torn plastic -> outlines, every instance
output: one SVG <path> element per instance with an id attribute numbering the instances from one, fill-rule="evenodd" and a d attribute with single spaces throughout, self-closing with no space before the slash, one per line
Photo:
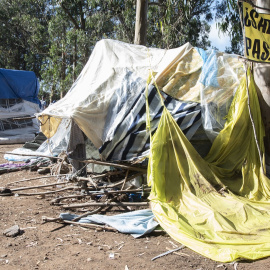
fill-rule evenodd
<path id="1" fill-rule="evenodd" d="M 207 135 L 212 142 L 218 134 L 223 128 L 226 121 L 226 117 L 235 92 L 239 85 L 244 75 L 244 69 L 242 64 L 237 55 L 223 53 L 213 50 L 206 51 L 202 49 L 191 48 L 179 57 L 177 57 L 160 73 L 156 75 L 155 80 L 160 90 L 161 90 L 175 98 L 184 101 L 193 101 L 201 103 L 202 117 L 202 123 Z"/>
<path id="2" fill-rule="evenodd" d="M 255 139 L 248 108 L 248 98 L 245 77 L 242 81 L 236 93 L 228 114 L 227 121 L 224 128 L 215 139 L 209 154 L 205 159 L 201 157 L 186 138 L 166 108 L 165 108 L 158 128 L 151 142 L 151 149 L 148 167 L 148 183 L 151 187 L 150 197 L 152 210 L 159 223 L 171 237 L 195 251 L 213 260 L 224 262 L 229 262 L 241 259 L 256 260 L 270 255 L 270 232 L 269 228 L 270 208 L 270 181 L 264 174 L 264 170 L 261 166 L 257 142 L 261 153 L 264 153 L 264 146 L 263 142 L 264 128 L 261 117 L 259 104 L 252 75 L 249 75 L 250 108 L 255 126 L 257 143 Z"/>
<path id="3" fill-rule="evenodd" d="M 206 52 L 202 50 L 199 50 L 204 61 L 204 62 L 200 78 L 201 86 L 201 96 L 202 118 L 203 125 L 207 135 L 212 142 L 223 128 L 226 121 L 226 117 L 235 93 L 245 73 L 243 66 L 237 55 L 221 53 L 213 50 Z"/>

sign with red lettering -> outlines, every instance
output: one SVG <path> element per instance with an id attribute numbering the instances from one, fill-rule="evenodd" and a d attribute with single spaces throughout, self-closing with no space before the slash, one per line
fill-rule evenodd
<path id="1" fill-rule="evenodd" d="M 249 4 L 243 1 L 243 16 L 244 22 L 243 20 L 245 31 L 245 56 L 250 60 L 266 62 L 270 62 L 270 14 L 265 14 L 259 13 Z"/>

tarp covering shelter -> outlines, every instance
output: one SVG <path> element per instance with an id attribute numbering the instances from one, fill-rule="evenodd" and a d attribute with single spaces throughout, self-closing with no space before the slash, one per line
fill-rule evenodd
<path id="1" fill-rule="evenodd" d="M 35 73 L 31 71 L 13 70 L 4 69 L 0 68 L 0 80 L 1 86 L 0 99 L 21 99 L 38 104 L 40 104 L 38 97 L 39 88 L 39 84 L 37 79 Z"/>
<path id="2" fill-rule="evenodd" d="M 32 139 L 35 137 L 35 133 L 39 131 L 39 125 L 36 119 L 29 119 L 40 111 L 40 102 L 37 96 L 39 91 L 39 84 L 34 72 L 28 71 L 1 69 L 0 70 L 0 143 L 4 144 L 7 143 L 21 143 Z"/>
<path id="3" fill-rule="evenodd" d="M 207 52 L 193 47 L 188 43 L 178 48 L 167 50 L 129 44 L 112 40 L 101 40 L 96 45 L 87 63 L 78 78 L 64 98 L 51 105 L 38 115 L 41 125 L 42 132 L 50 139 L 50 150 L 59 145 L 59 138 L 58 134 L 70 128 L 70 122 L 74 121 L 99 151 L 103 159 L 112 160 L 128 160 L 148 155 L 150 138 L 146 130 L 145 86 L 150 73 L 154 73 L 157 85 L 163 92 L 166 106 L 187 136 L 190 141 L 196 137 L 196 133 L 203 125 L 207 135 L 207 140 L 213 140 L 222 128 L 225 122 L 224 118 L 228 111 L 234 93 L 244 73 L 242 64 L 236 55 L 226 54 L 211 50 Z M 152 133 L 155 132 L 162 110 L 156 91 L 149 91 L 150 117 L 156 124 L 152 126 Z M 60 143 L 67 145 L 69 141 L 67 137 Z"/>

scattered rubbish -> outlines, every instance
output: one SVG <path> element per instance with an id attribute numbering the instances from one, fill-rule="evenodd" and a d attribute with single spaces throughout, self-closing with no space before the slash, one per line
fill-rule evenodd
<path id="1" fill-rule="evenodd" d="M 122 243 L 122 245 L 118 247 L 118 251 L 119 250 L 124 246 Z"/>
<path id="2" fill-rule="evenodd" d="M 37 245 L 39 243 L 36 241 L 32 242 L 31 242 L 27 245 L 25 246 L 28 247 L 32 247 Z"/>
<path id="3" fill-rule="evenodd" d="M 221 264 L 216 266 L 217 268 L 221 268 L 225 270 L 228 268 L 223 264 Z"/>
<path id="4" fill-rule="evenodd" d="M 7 264 L 9 263 L 9 260 L 5 259 L 0 259 L 0 262 L 3 262 Z"/>
<path id="5" fill-rule="evenodd" d="M 175 249 L 171 250 L 170 250 L 155 257 L 151 259 L 153 261 L 159 258 L 167 255 L 182 249 L 186 247 L 183 245 Z"/>
<path id="6" fill-rule="evenodd" d="M 64 239 L 59 238 L 56 238 L 58 241 L 59 239 L 62 244 L 63 240 Z"/>
<path id="7" fill-rule="evenodd" d="M 82 244 L 83 243 L 81 239 L 77 238 L 79 244 Z"/>
<path id="8" fill-rule="evenodd" d="M 8 237 L 15 237 L 23 232 L 24 231 L 21 231 L 19 226 L 17 225 L 15 225 L 11 227 L 5 230 L 4 230 L 3 234 Z"/>

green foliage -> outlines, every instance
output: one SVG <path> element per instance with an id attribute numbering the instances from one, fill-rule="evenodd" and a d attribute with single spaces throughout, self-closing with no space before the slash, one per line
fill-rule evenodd
<path id="1" fill-rule="evenodd" d="M 217 2 L 216 5 L 216 17 L 217 25 L 220 31 L 229 35 L 231 40 L 231 44 L 230 47 L 226 48 L 226 52 L 231 53 L 235 53 L 240 55 L 242 54 L 243 56 L 243 36 L 241 24 L 238 7 L 237 0 L 222 0 L 221 2 Z"/>
<path id="2" fill-rule="evenodd" d="M 149 22 L 149 28 L 147 40 L 148 40 L 149 46 L 154 46 L 162 48 L 172 48 L 180 46 L 189 41 L 193 46 L 197 46 L 202 48 L 206 48 L 210 46 L 210 42 L 208 40 L 208 36 L 210 29 L 208 22 L 212 19 L 211 6 L 214 0 L 200 0 L 196 1 L 192 0 L 181 0 L 177 1 L 169 0 L 159 1 L 159 5 L 154 4 L 157 2 L 150 2 L 148 18 Z"/>
<path id="3" fill-rule="evenodd" d="M 50 96 L 51 101 L 64 96 L 86 63 L 96 42 L 104 38 L 116 39 L 126 42 L 133 43 L 135 30 L 136 6 L 136 0 L 14 0 L 0 1 L 0 21 L 1 25 L 0 46 L 0 65 L 5 68 L 33 70 L 41 80 L 41 95 Z M 189 42 L 194 46 L 208 48 L 210 44 L 208 37 L 210 29 L 208 22 L 212 19 L 211 6 L 214 0 L 149 0 L 148 17 L 147 46 L 162 48 L 174 48 Z"/>
<path id="4" fill-rule="evenodd" d="M 48 37 L 46 29 L 47 20 L 51 17 L 46 12 L 46 1 L 36 0 L 37 1 L 31 0 L 27 1 L 23 0 L 12 0 L 8 1 L 0 1 L 0 22 L 1 26 L 0 45 L 0 67 L 29 70 L 33 70 L 40 77 L 40 70 L 48 44 L 44 43 L 44 40 L 48 40 Z"/>

